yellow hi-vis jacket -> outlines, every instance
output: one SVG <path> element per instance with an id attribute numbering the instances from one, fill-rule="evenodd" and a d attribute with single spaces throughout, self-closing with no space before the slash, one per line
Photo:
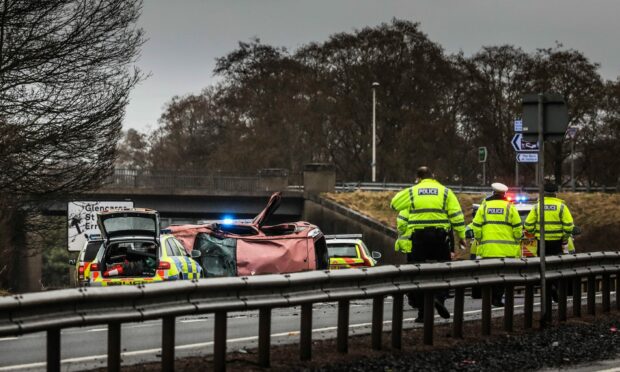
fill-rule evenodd
<path id="1" fill-rule="evenodd" d="M 483 257 L 518 257 L 521 255 L 520 244 L 520 239 L 522 235 L 522 228 L 521 219 L 516 209 L 513 204 L 505 200 L 499 199 L 493 200 L 485 200 L 480 206 L 472 222 L 472 228 L 474 232 L 474 237 L 479 241 L 477 255 Z"/>
<path id="2" fill-rule="evenodd" d="M 409 210 L 403 210 L 399 212 L 397 217 L 396 222 L 398 237 L 395 244 L 395 251 L 399 251 L 403 253 L 411 253 L 412 247 L 411 235 L 412 229 L 409 228 L 408 220 L 409 220 Z"/>
<path id="3" fill-rule="evenodd" d="M 458 200 L 452 191 L 437 181 L 432 179 L 424 179 L 417 184 L 409 188 L 402 190 L 395 195 L 391 202 L 391 206 L 395 211 L 409 210 L 409 216 L 408 225 L 412 233 L 415 230 L 430 226 L 442 228 L 448 230 L 452 227 L 461 239 L 465 239 L 465 228 L 464 217 Z"/>
<path id="4" fill-rule="evenodd" d="M 545 240 L 551 241 L 560 240 L 567 242 L 572 233 L 574 225 L 572 216 L 564 201 L 558 198 L 549 196 L 544 196 L 545 212 Z M 530 211 L 525 221 L 524 227 L 529 232 L 535 235 L 538 240 L 540 237 L 540 230 L 539 203 Z"/>

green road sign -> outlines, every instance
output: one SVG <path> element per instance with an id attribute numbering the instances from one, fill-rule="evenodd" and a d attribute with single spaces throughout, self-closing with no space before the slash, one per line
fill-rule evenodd
<path id="1" fill-rule="evenodd" d="M 487 148 L 485 147 L 479 147 L 478 150 L 478 158 L 480 163 L 485 163 L 487 160 Z"/>

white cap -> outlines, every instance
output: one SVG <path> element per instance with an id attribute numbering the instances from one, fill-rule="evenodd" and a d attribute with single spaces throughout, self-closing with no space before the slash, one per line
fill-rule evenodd
<path id="1" fill-rule="evenodd" d="M 505 185 L 501 183 L 492 183 L 491 186 L 494 192 L 497 193 L 504 193 L 508 191 L 508 187 Z"/>

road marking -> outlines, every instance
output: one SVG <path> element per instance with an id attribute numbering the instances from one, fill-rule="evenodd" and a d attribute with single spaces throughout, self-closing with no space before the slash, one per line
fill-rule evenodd
<path id="1" fill-rule="evenodd" d="M 209 320 L 209 319 L 204 318 L 202 319 L 193 319 L 181 320 L 180 323 L 188 323 L 201 322 L 205 322 Z"/>
<path id="2" fill-rule="evenodd" d="M 99 332 L 106 331 L 109 329 L 107 328 L 97 328 L 93 329 L 90 329 L 85 332 Z"/>
<path id="3" fill-rule="evenodd" d="M 105 355 L 100 355 L 63 359 L 60 364 L 65 364 L 94 361 L 103 360 L 107 359 L 107 354 Z M 46 362 L 38 362 L 27 364 L 0 367 L 0 371 L 5 371 L 27 369 L 46 367 Z M 121 353 L 121 357 L 136 356 L 155 353 L 161 353 L 161 348 L 147 349 Z M 175 350 L 183 350 L 211 346 L 215 343 L 212 340 L 207 342 L 175 346 Z M 258 336 L 250 336 L 227 340 L 227 344 L 258 340 Z M 299 331 L 286 332 L 271 334 L 270 337 L 290 337 L 299 335 Z M 335 326 L 313 329 L 311 332 L 316 333 L 337 330 Z M 369 327 L 373 324 L 369 322 L 368 323 L 350 324 L 349 329 L 354 328 Z M 464 314 L 474 314 L 483 312 L 481 310 L 476 310 L 464 311 Z M 415 318 L 405 318 L 402 322 L 410 322 L 415 320 Z M 492 308 L 492 311 L 501 311 L 505 308 L 499 307 L 497 308 Z M 392 320 L 385 320 L 382 324 L 391 324 Z M 516 308 L 525 307 L 521 303 L 513 307 Z M 618 369 L 611 369 L 604 372 L 616 372 Z M 94 331 L 107 330 L 107 327 L 103 329 L 95 329 L 89 331 Z M 535 302 L 534 306 L 540 305 L 540 302 Z M 587 298 L 587 296 L 582 296 L 582 300 Z M 440 318 L 440 315 L 435 315 L 435 318 Z M 194 321 L 200 321 L 197 319 L 188 319 Z M 597 294 L 596 297 L 602 296 L 602 294 Z M 571 298 L 566 300 L 572 301 Z"/>

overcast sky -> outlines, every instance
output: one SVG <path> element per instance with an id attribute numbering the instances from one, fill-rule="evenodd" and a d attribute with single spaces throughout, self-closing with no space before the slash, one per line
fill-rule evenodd
<path id="1" fill-rule="evenodd" d="M 148 36 L 138 66 L 152 75 L 133 91 L 123 127 L 146 131 L 154 129 L 166 103 L 174 96 L 200 92 L 203 88 L 215 82 L 213 75 L 214 61 L 237 47 L 238 41 L 258 37 L 264 42 L 276 46 L 283 46 L 292 50 L 311 41 L 322 41 L 335 32 L 347 32 L 389 21 L 394 17 L 421 23 L 421 30 L 450 53 L 461 50 L 468 56 L 486 45 L 513 44 L 529 51 L 542 47 L 552 47 L 557 40 L 567 47 L 582 51 L 590 60 L 601 64 L 600 74 L 607 79 L 616 79 L 620 74 L 620 0 L 614 0 L 329 0 L 144 0 L 144 8 L 140 23 Z"/>

